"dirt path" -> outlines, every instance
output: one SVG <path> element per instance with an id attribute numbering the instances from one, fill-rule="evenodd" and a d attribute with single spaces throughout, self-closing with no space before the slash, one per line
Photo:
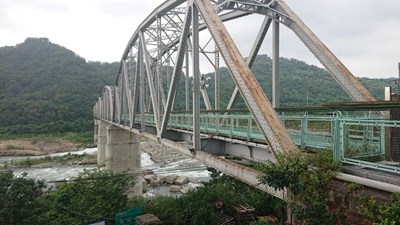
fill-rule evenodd
<path id="1" fill-rule="evenodd" d="M 74 151 L 79 150 L 79 144 L 64 140 L 46 141 L 37 141 L 15 140 L 6 140 L 4 141 L 0 141 L 0 156 L 37 156 L 60 152 Z"/>

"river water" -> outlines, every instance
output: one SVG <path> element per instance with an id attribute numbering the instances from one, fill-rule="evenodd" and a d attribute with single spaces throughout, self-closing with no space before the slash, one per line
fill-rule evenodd
<path id="1" fill-rule="evenodd" d="M 142 153 L 141 158 L 142 171 L 153 171 L 153 173 L 159 176 L 166 176 L 172 174 L 189 176 L 190 182 L 187 186 L 192 187 L 196 187 L 201 182 L 210 180 L 209 173 L 205 166 L 198 161 L 190 158 L 184 159 L 178 159 L 166 165 L 154 162 L 148 153 Z M 44 180 L 50 187 L 54 185 L 55 181 L 59 181 L 72 179 L 85 169 L 92 169 L 96 167 L 96 165 L 59 165 L 48 168 L 39 168 L 35 167 L 23 168 L 13 168 L 14 174 L 18 176 L 25 172 L 29 178 Z M 88 148 L 83 150 L 72 152 L 67 152 L 50 154 L 46 156 L 60 156 L 68 154 L 97 154 L 97 148 Z M 161 194 L 168 194 L 170 188 L 164 186 L 153 188 L 149 187 L 146 195 L 151 196 Z M 32 157 L 0 157 L 0 164 L 8 163 L 29 158 L 34 159 L 32 158 L 47 157 L 45 156 L 34 156 Z"/>

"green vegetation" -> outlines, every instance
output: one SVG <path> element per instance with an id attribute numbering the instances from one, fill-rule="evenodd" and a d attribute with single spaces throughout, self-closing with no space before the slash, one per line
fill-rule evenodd
<path id="1" fill-rule="evenodd" d="M 355 191 L 361 189 L 363 186 L 359 184 L 355 183 L 349 183 L 347 186 L 347 188 L 351 191 Z"/>
<path id="2" fill-rule="evenodd" d="M 0 224 L 12 224 L 16 225 L 33 224 L 41 224 L 36 222 L 39 218 L 39 215 L 37 215 L 35 209 L 37 205 L 39 200 L 43 194 L 42 190 L 46 185 L 41 181 L 37 181 L 26 178 L 27 174 L 23 174 L 19 177 L 14 176 L 12 172 L 8 171 L 0 171 Z"/>
<path id="3" fill-rule="evenodd" d="M 326 188 L 329 182 L 335 177 L 335 172 L 340 168 L 332 162 L 330 152 L 323 152 L 315 154 L 306 154 L 300 152 L 277 155 L 277 163 L 267 162 L 258 168 L 266 174 L 259 179 L 262 183 L 267 184 L 276 189 L 282 190 L 286 187 L 290 192 L 291 197 L 288 201 L 288 204 L 291 208 L 295 217 L 300 224 L 303 222 L 310 225 L 320 225 L 322 220 L 327 225 L 345 224 L 345 219 L 341 211 L 335 210 L 331 212 L 328 208 L 328 195 Z"/>
<path id="4" fill-rule="evenodd" d="M 25 148 L 24 147 L 20 147 L 12 145 L 7 145 L 6 148 L 6 150 L 24 150 Z"/>
<path id="5" fill-rule="evenodd" d="M 153 213 L 166 225 L 182 225 L 191 224 L 195 225 L 206 224 L 213 224 L 214 220 L 222 209 L 225 214 L 232 215 L 232 206 L 247 203 L 257 209 L 256 215 L 274 215 L 281 218 L 283 202 L 267 194 L 221 174 L 213 170 L 211 182 L 206 183 L 204 188 L 200 188 L 179 198 L 168 196 L 159 196 L 152 198 L 145 198 L 141 197 L 128 200 L 127 196 L 129 188 L 134 183 L 134 178 L 126 174 L 95 169 L 82 172 L 76 179 L 58 187 L 57 191 L 49 192 L 41 192 L 45 189 L 43 182 L 29 179 L 25 175 L 19 178 L 15 177 L 12 172 L 6 171 L 0 172 L 0 182 L 5 185 L 0 186 L 0 198 L 5 200 L 0 202 L 0 223 L 17 225 L 24 224 L 65 224 L 78 225 L 107 219 L 108 224 L 114 224 L 114 216 L 118 212 L 137 207 L 143 209 L 144 213 Z M 215 201 L 223 201 L 223 208 L 218 210 L 215 206 Z M 272 224 L 259 222 L 255 224 Z M 20 197 L 13 201 L 16 196 Z"/>
<path id="6" fill-rule="evenodd" d="M 135 178 L 126 174 L 116 173 L 96 169 L 84 171 L 73 181 L 61 185 L 57 191 L 47 193 L 43 192 L 45 186 L 42 181 L 37 181 L 27 178 L 25 173 L 22 177 L 15 177 L 11 171 L 0 171 L 0 224 L 11 224 L 15 225 L 36 224 L 56 225 L 63 224 L 78 225 L 106 219 L 106 220 L 113 219 L 116 212 L 126 209 L 128 201 L 127 195 L 129 188 L 134 184 Z"/>
<path id="7" fill-rule="evenodd" d="M 213 224 L 220 211 L 215 208 L 215 204 L 218 200 L 223 202 L 222 212 L 233 217 L 233 206 L 246 203 L 255 208 L 257 215 L 274 215 L 282 219 L 282 211 L 283 203 L 282 201 L 243 183 L 220 173 L 213 169 L 208 169 L 213 173 L 211 174 L 212 180 L 203 187 L 189 193 L 179 198 L 168 196 L 162 196 L 154 198 L 150 200 L 143 198 L 138 198 L 130 203 L 130 207 L 136 207 L 143 208 L 145 213 L 151 213 L 156 215 L 165 225 L 178 225 L 183 224 L 203 225 Z"/>
<path id="8" fill-rule="evenodd" d="M 400 220 L 400 192 L 392 194 L 390 202 L 380 203 L 373 197 L 369 198 L 370 199 L 365 200 L 365 203 L 360 209 L 363 213 L 369 217 L 373 225 L 398 225 Z"/>
<path id="9" fill-rule="evenodd" d="M 291 106 L 317 106 L 322 103 L 331 102 L 347 102 L 351 101 L 343 89 L 336 82 L 325 69 L 310 65 L 302 61 L 294 59 L 280 58 L 280 78 L 281 86 L 280 99 L 282 107 Z M 272 96 L 272 59 L 266 55 L 258 55 L 253 65 L 252 70 L 262 88 L 270 100 Z M 379 100 L 384 100 L 384 86 L 391 86 L 396 89 L 395 78 L 380 79 L 358 78 L 361 83 Z M 221 107 L 225 108 L 234 89 L 234 84 L 226 68 L 222 68 L 220 72 L 221 76 Z M 239 98 L 235 108 L 246 108 L 243 100 Z M 182 94 L 177 96 L 181 98 L 182 106 L 184 103 L 184 88 L 181 88 Z M 214 90 L 214 82 L 209 82 L 210 90 Z M 209 92 L 210 101 L 214 102 L 214 95 Z M 214 74 L 210 73 L 203 76 L 214 78 Z"/>
<path id="10" fill-rule="evenodd" d="M 62 134 L 68 132 L 82 133 L 93 130 L 92 113 L 92 108 L 104 86 L 113 82 L 119 63 L 111 63 L 89 62 L 64 47 L 52 43 L 46 38 L 27 38 L 23 43 L 10 47 L 0 47 L 0 138 L 7 138 L 11 136 L 46 134 Z"/>
<path id="11" fill-rule="evenodd" d="M 84 145 L 92 144 L 93 142 L 93 130 L 89 131 L 79 133 L 69 132 L 58 134 L 48 134 L 44 133 L 40 134 L 32 134 L 10 135 L 4 135 L 0 137 L 0 140 L 12 140 L 10 139 L 16 140 L 37 141 L 46 141 L 50 142 L 54 141 L 67 140 L 76 143 Z"/>
<path id="12" fill-rule="evenodd" d="M 27 38 L 24 42 L 15 46 L 0 47 L 0 139 L 7 139 L 20 136 L 46 134 L 57 135 L 69 132 L 78 133 L 83 133 L 93 130 L 92 113 L 92 108 L 105 85 L 112 85 L 118 69 L 118 63 L 89 62 L 64 47 L 52 43 L 46 38 Z M 298 60 L 282 58 L 280 62 L 281 82 L 281 101 L 281 106 L 306 105 L 319 105 L 326 102 L 333 102 L 350 101 L 350 99 L 341 88 L 325 70 Z M 260 55 L 256 59 L 252 69 L 260 84 L 270 98 L 271 97 L 272 61 L 267 55 Z M 396 86 L 392 79 L 378 79 L 358 78 L 377 98 L 383 100 L 384 86 Z M 221 107 L 225 107 L 234 88 L 234 84 L 226 68 L 221 68 Z M 184 80 L 182 75 L 179 85 L 175 110 L 184 110 Z M 239 98 L 235 108 L 245 108 L 243 100 Z M 164 67 L 162 72 L 171 71 L 171 68 Z M 210 73 L 203 76 L 214 78 L 214 74 Z M 214 87 L 214 82 L 209 82 L 211 91 Z M 210 101 L 214 101 L 214 95 L 210 93 Z"/>
<path id="13" fill-rule="evenodd" d="M 87 161 L 91 160 L 93 161 L 97 160 L 95 155 L 91 155 L 83 154 L 82 155 L 72 154 L 68 153 L 68 154 L 61 156 L 48 156 L 37 158 L 29 158 L 19 161 L 12 162 L 10 166 L 15 167 L 29 167 L 33 165 L 38 165 L 48 163 L 57 163 L 61 164 L 72 163 L 78 163 L 83 161 Z"/>

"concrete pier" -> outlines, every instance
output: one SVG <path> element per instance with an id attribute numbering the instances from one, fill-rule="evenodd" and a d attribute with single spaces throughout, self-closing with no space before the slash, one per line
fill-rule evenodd
<path id="1" fill-rule="evenodd" d="M 107 127 L 107 133 L 106 156 L 106 169 L 116 172 L 126 172 L 134 174 L 140 172 L 141 166 L 141 158 L 140 139 L 139 135 L 125 130 L 112 125 Z M 134 196 L 141 195 L 142 191 L 142 181 L 138 179 L 135 186 L 130 190 L 131 192 L 130 196 Z"/>
<path id="2" fill-rule="evenodd" d="M 97 154 L 97 163 L 100 167 L 101 166 L 105 165 L 106 155 L 107 134 L 107 123 L 106 123 L 102 121 L 98 121 L 97 124 L 97 149 L 98 147 Z"/>
<path id="3" fill-rule="evenodd" d="M 97 145 L 98 141 L 98 133 L 99 127 L 98 129 L 99 123 L 100 121 L 95 119 L 94 122 L 94 131 L 93 144 Z"/>

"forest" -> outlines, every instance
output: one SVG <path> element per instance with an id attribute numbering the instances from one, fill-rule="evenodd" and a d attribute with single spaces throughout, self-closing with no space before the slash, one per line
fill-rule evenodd
<path id="1" fill-rule="evenodd" d="M 1 134 L 17 134 L 30 133 L 34 134 L 43 133 L 79 132 L 93 129 L 91 120 L 92 116 L 92 108 L 97 98 L 106 84 L 112 84 L 119 64 L 115 63 L 88 62 L 73 52 L 61 46 L 52 43 L 46 38 L 27 38 L 23 43 L 10 47 L 9 46 L 0 48 L 0 124 Z"/>
<path id="2" fill-rule="evenodd" d="M 118 62 L 111 63 L 95 62 L 88 61 L 66 48 L 51 42 L 46 38 L 27 38 L 24 42 L 13 46 L 0 47 L 0 138 L 6 138 L 11 135 L 37 134 L 75 132 L 87 132 L 93 130 L 92 113 L 92 108 L 105 85 L 110 85 L 114 83 L 119 66 Z M 315 106 L 327 102 L 345 102 L 351 100 L 325 69 L 320 68 L 295 59 L 281 58 L 280 63 L 281 82 L 280 93 L 281 106 Z M 253 65 L 252 69 L 258 81 L 270 99 L 271 96 L 272 59 L 266 55 L 259 55 Z M 377 99 L 383 100 L 385 86 L 395 86 L 394 82 L 395 78 L 381 79 L 358 78 Z M 234 88 L 234 84 L 226 68 L 221 68 L 221 108 L 225 108 Z M 180 79 L 175 110 L 184 110 L 184 80 Z M 213 105 L 214 99 L 214 73 L 202 74 L 203 77 L 210 77 L 208 94 Z M 245 108 L 243 101 L 239 100 L 235 107 L 240 108 Z"/>

